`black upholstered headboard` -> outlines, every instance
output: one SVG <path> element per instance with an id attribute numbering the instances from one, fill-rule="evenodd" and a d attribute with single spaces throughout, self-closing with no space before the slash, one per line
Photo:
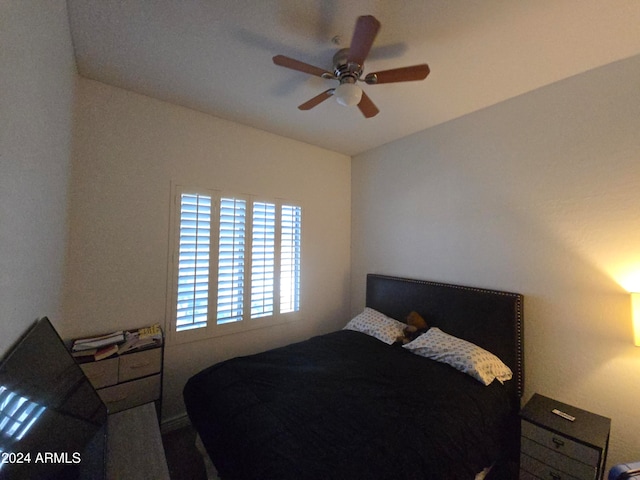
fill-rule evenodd
<path id="1" fill-rule="evenodd" d="M 410 311 L 415 310 L 432 326 L 436 326 L 447 333 L 471 342 L 493 353 L 512 369 L 515 381 L 513 385 L 519 398 L 523 395 L 524 386 L 523 341 L 523 295 L 514 293 L 412 279 L 408 279 L 374 274 L 368 274 L 367 280 L 366 306 L 379 311 L 392 318 L 403 321 Z"/>

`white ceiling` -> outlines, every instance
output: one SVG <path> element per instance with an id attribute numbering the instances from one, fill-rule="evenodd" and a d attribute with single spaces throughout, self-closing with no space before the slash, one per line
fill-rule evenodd
<path id="1" fill-rule="evenodd" d="M 640 54 L 640 1 L 634 0 L 276 0 L 67 0 L 78 71 L 82 76 L 349 155 L 353 155 L 551 83 L 621 59 Z M 372 14 L 383 24 L 365 66 L 365 73 L 427 62 L 432 71 L 425 81 L 362 86 L 381 111 L 375 118 L 365 119 L 356 107 L 342 107 L 331 98 L 306 113 L 296 106 L 338 83 L 275 66 L 270 59 L 279 53 L 331 71 L 333 52 L 349 45 L 357 16 Z M 339 35 L 340 47 L 331 42 Z"/>

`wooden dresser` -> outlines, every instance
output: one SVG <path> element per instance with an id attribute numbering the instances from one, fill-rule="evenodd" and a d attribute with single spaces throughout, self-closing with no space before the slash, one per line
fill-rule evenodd
<path id="1" fill-rule="evenodd" d="M 580 480 L 599 480 L 603 478 L 611 424 L 610 419 L 557 401 L 535 393 L 521 412 L 521 434 L 520 479 Z"/>

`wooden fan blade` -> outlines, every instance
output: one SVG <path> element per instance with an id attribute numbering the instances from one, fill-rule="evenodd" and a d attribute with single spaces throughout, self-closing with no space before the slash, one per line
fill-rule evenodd
<path id="1" fill-rule="evenodd" d="M 362 66 L 370 50 L 376 36 L 381 25 L 379 21 L 374 17 L 369 15 L 370 16 L 360 16 L 357 21 L 349 50 L 349 53 L 347 61 L 350 63 L 355 63 Z"/>
<path id="2" fill-rule="evenodd" d="M 377 72 L 367 74 L 364 81 L 368 84 L 378 84 L 409 81 L 424 80 L 430 72 L 430 70 L 427 64 L 423 64 L 406 67 L 393 69 Z"/>
<path id="3" fill-rule="evenodd" d="M 333 95 L 334 90 L 333 88 L 327 90 L 316 96 L 304 103 L 297 107 L 301 110 L 309 110 L 322 102 L 328 98 Z"/>
<path id="4" fill-rule="evenodd" d="M 291 58 L 283 55 L 277 55 L 273 57 L 273 62 L 277 65 L 312 75 L 322 77 L 324 73 L 332 77 L 334 76 L 325 70 L 314 66 Z"/>
<path id="5" fill-rule="evenodd" d="M 380 110 L 376 106 L 367 95 L 363 90 L 361 100 L 358 105 L 358 107 L 362 113 L 366 118 L 370 118 L 378 114 Z"/>

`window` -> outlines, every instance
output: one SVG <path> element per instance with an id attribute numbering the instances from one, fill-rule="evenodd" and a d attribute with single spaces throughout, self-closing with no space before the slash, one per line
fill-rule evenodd
<path id="1" fill-rule="evenodd" d="M 280 319 L 300 310 L 301 246 L 302 210 L 300 206 L 277 200 L 267 200 L 241 195 L 222 195 L 214 191 L 201 191 L 176 187 L 176 206 L 173 216 L 176 234 L 173 286 L 172 305 L 175 333 L 191 330 L 227 332 L 264 325 L 267 319 Z"/>
<path id="2" fill-rule="evenodd" d="M 260 202 L 255 202 L 253 206 L 252 237 L 251 297 L 251 317 L 256 318 L 271 315 L 274 311 L 274 299 L 275 281 L 274 277 L 275 267 L 275 240 L 276 218 L 276 208 L 275 204 Z"/>
<path id="3" fill-rule="evenodd" d="M 242 320 L 244 299 L 245 234 L 246 214 L 246 200 L 222 198 L 220 202 L 218 260 L 217 276 L 218 280 L 217 292 L 217 322 L 222 324 Z"/>
<path id="4" fill-rule="evenodd" d="M 299 310 L 300 278 L 301 216 L 301 210 L 300 206 L 284 205 L 282 209 L 281 259 L 280 282 L 280 298 L 281 312 L 290 312 Z"/>
<path id="5" fill-rule="evenodd" d="M 177 330 L 206 326 L 207 322 L 208 308 L 210 234 L 211 226 L 211 196 L 184 193 L 181 197 L 180 214 L 178 272 L 176 327 Z"/>

